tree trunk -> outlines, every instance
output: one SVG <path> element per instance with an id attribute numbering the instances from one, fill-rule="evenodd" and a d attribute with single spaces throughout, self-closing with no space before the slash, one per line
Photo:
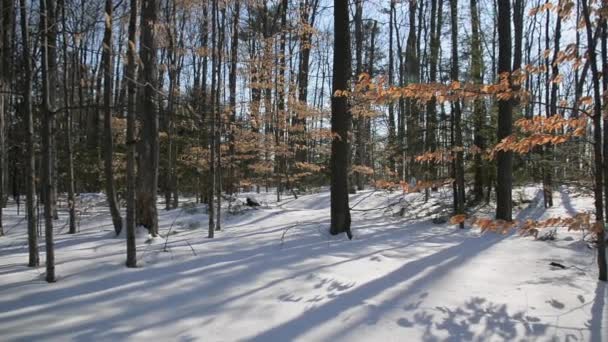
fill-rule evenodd
<path id="1" fill-rule="evenodd" d="M 230 157 L 231 159 L 229 177 L 230 181 L 228 186 L 228 190 L 231 194 L 235 192 L 238 187 L 236 178 L 235 163 L 236 153 L 235 146 L 236 116 L 236 100 L 237 72 L 238 52 L 239 34 L 240 2 L 239 0 L 235 0 L 233 11 L 232 25 L 232 34 L 230 50 L 229 90 L 230 120 L 231 126 L 229 127 L 230 149 Z"/>
<path id="2" fill-rule="evenodd" d="M 331 221 L 330 234 L 335 235 L 345 232 L 350 239 L 352 239 L 348 191 L 348 161 L 349 155 L 348 132 L 350 124 L 351 116 L 346 96 L 336 96 L 336 92 L 349 90 L 349 81 L 351 72 L 350 65 L 350 50 L 348 2 L 343 0 L 334 0 L 334 48 L 332 96 L 332 111 L 331 126 L 332 133 L 336 135 L 332 140 L 331 157 Z"/>
<path id="3" fill-rule="evenodd" d="M 11 83 L 12 48 L 12 42 L 13 38 L 11 32 L 13 29 L 12 19 L 13 21 L 13 4 L 12 0 L 4 0 L 0 2 L 2 9 L 0 13 L 0 236 L 4 236 L 3 221 L 3 209 L 5 205 L 5 176 L 7 168 L 6 160 L 5 139 L 5 112 L 8 112 L 7 98 L 9 100 L 9 95 L 5 93 L 9 90 Z"/>
<path id="4" fill-rule="evenodd" d="M 222 158 L 221 146 L 222 118 L 222 111 L 220 110 L 221 96 L 220 97 L 221 91 L 224 87 L 225 83 L 220 86 L 220 82 L 222 82 L 221 70 L 222 70 L 222 51 L 224 44 L 225 8 L 222 8 L 221 13 L 222 20 L 220 23 L 220 16 L 219 5 L 216 3 L 216 16 L 218 32 L 218 39 L 216 52 L 217 56 L 216 71 L 217 74 L 216 89 L 215 93 L 216 97 L 215 103 L 216 119 L 215 145 L 217 162 L 215 175 L 216 179 L 216 221 L 215 230 L 217 231 L 221 230 L 222 178 Z"/>
<path id="5" fill-rule="evenodd" d="M 437 82 L 438 61 L 439 57 L 440 41 L 443 13 L 443 0 L 433 0 L 431 4 L 430 41 L 429 82 L 433 83 Z M 436 135 L 437 125 L 437 102 L 436 97 L 432 97 L 430 101 L 426 105 L 426 129 L 425 150 L 428 152 L 434 152 L 437 148 L 437 139 Z M 436 165 L 429 164 L 425 177 L 428 180 L 436 180 L 438 174 Z M 429 194 L 428 188 L 425 191 L 425 200 L 428 200 Z"/>
<path id="6" fill-rule="evenodd" d="M 116 193 L 114 185 L 113 158 L 112 110 L 113 80 L 113 68 L 112 64 L 113 52 L 112 29 L 112 0 L 106 0 L 105 7 L 105 27 L 103 43 L 103 53 L 102 60 L 104 76 L 104 166 L 106 193 L 108 203 L 116 235 L 119 235 L 122 229 L 122 218 L 119 211 L 116 197 Z"/>
<path id="7" fill-rule="evenodd" d="M 140 144 L 138 177 L 139 181 L 139 187 L 137 197 L 137 219 L 139 224 L 147 228 L 152 236 L 158 236 L 157 190 L 158 186 L 159 146 L 159 140 L 158 136 L 159 126 L 156 85 L 158 80 L 158 73 L 155 32 L 157 23 L 158 5 L 157 0 L 141 0 L 141 27 L 140 50 L 141 66 L 140 78 L 142 82 L 141 97 L 142 132 Z"/>
<path id="8" fill-rule="evenodd" d="M 484 197 L 484 184 L 487 179 L 487 173 L 485 169 L 485 163 L 481 152 L 487 147 L 483 133 L 483 129 L 485 125 L 485 105 L 483 99 L 475 99 L 473 105 L 474 137 L 474 144 L 478 149 L 480 153 L 476 153 L 474 157 L 474 183 L 473 188 L 474 198 L 476 202 L 482 201 Z M 481 33 L 479 13 L 477 0 L 470 0 L 471 14 L 471 77 L 473 82 L 477 84 L 482 84 L 483 61 L 481 39 Z"/>
<path id="9" fill-rule="evenodd" d="M 603 180 L 602 139 L 602 129 L 601 125 L 602 117 L 602 105 L 601 101 L 600 76 L 597 63 L 596 43 L 593 37 L 592 28 L 593 27 L 590 18 L 590 10 L 586 0 L 582 0 L 583 14 L 586 25 L 588 52 L 592 73 L 594 101 L 593 124 L 594 144 L 593 142 L 595 165 L 595 183 L 594 188 L 596 217 L 597 223 L 600 227 L 597 232 L 598 254 L 597 258 L 599 274 L 599 280 L 603 281 L 607 281 L 607 271 L 605 243 L 605 226 L 603 214 L 604 207 L 603 204 Z M 606 19 L 602 17 L 601 22 Z"/>
<path id="10" fill-rule="evenodd" d="M 68 82 L 68 55 L 67 48 L 68 42 L 66 29 L 67 25 L 66 21 L 65 4 L 64 0 L 61 0 L 59 4 L 62 12 L 63 42 L 64 67 L 63 74 L 63 91 L 66 120 L 66 136 L 67 162 L 67 178 L 68 197 L 67 201 L 69 216 L 69 234 L 76 234 L 76 213 L 75 196 L 74 173 L 73 145 L 72 136 L 72 111 L 68 108 L 71 106 L 73 98 L 75 86 L 75 71 L 71 71 L 72 74 L 70 82 Z M 70 89 L 68 89 L 68 84 L 70 84 Z"/>
<path id="11" fill-rule="evenodd" d="M 363 71 L 363 0 L 355 0 L 355 14 L 354 18 L 355 30 L 355 46 L 356 64 L 354 77 L 356 82 L 359 76 Z M 355 136 L 355 149 L 354 164 L 361 167 L 364 163 L 365 153 L 365 143 L 364 139 L 365 123 L 365 117 L 362 115 L 357 115 L 353 120 L 354 124 L 353 125 Z M 354 189 L 363 190 L 364 186 L 363 187 L 364 176 L 359 172 L 352 172 L 353 182 L 350 186 Z M 351 193 L 355 193 L 352 190 Z"/>
<path id="12" fill-rule="evenodd" d="M 55 71 L 52 67 L 51 59 L 56 55 L 54 51 L 56 44 L 55 9 L 54 0 L 40 0 L 40 22 L 42 30 L 42 78 L 43 106 L 42 133 L 41 142 L 43 151 L 42 162 L 44 209 L 46 257 L 46 282 L 56 282 L 55 272 L 53 228 L 52 183 L 53 185 L 52 174 L 53 163 L 52 130 L 55 111 L 54 100 L 51 96 L 51 88 L 54 88 L 55 77 L 51 74 Z"/>
<path id="13" fill-rule="evenodd" d="M 414 162 L 415 156 L 421 152 L 421 147 L 422 137 L 420 127 L 420 121 L 418 105 L 415 100 L 409 99 L 405 99 L 405 113 L 407 128 L 407 169 L 410 172 L 404 172 L 410 179 L 419 178 L 419 169 Z M 419 63 L 417 51 L 416 14 L 418 3 L 415 1 L 409 1 L 409 31 L 406 45 L 405 56 L 405 68 L 404 70 L 405 84 L 418 83 L 420 79 Z"/>
<path id="14" fill-rule="evenodd" d="M 604 203 L 605 211 L 604 217 L 608 217 L 608 146 L 608 119 L 604 114 L 603 119 L 603 165 L 604 195 L 606 199 Z M 602 75 L 608 75 L 608 25 L 606 20 L 602 20 L 600 25 L 601 33 Z M 608 77 L 602 77 L 602 86 L 604 94 L 608 94 Z"/>
<path id="15" fill-rule="evenodd" d="M 312 40 L 312 35 L 309 30 L 305 30 L 302 34 L 300 38 L 301 49 L 300 53 L 298 75 L 298 101 L 302 104 L 307 104 L 309 72 L 310 62 L 310 56 Z M 312 4 L 305 0 L 300 0 L 300 21 L 302 25 L 308 25 L 312 28 L 314 23 L 319 0 L 313 0 Z M 293 121 L 293 125 L 297 127 L 297 132 L 294 144 L 306 146 L 306 119 L 302 113 L 297 113 Z M 296 162 L 306 162 L 306 158 L 307 154 L 305 149 L 296 147 L 295 158 Z"/>
<path id="16" fill-rule="evenodd" d="M 500 151 L 497 155 L 497 182 L 496 191 L 497 195 L 496 218 L 508 221 L 512 221 L 512 152 Z M 510 85 L 511 74 L 511 55 L 512 51 L 511 44 L 511 6 L 510 1 L 498 1 L 498 35 L 499 47 L 498 70 L 499 77 L 506 77 Z M 512 132 L 512 116 L 513 106 L 512 99 L 503 99 L 498 101 L 498 123 L 497 136 L 499 141 L 509 136 Z"/>
<path id="17" fill-rule="evenodd" d="M 216 140 L 216 99 L 215 92 L 217 88 L 216 85 L 216 70 L 217 58 L 216 33 L 217 29 L 216 25 L 217 9 L 217 0 L 212 0 L 212 31 L 211 35 L 212 57 L 211 84 L 211 116 L 209 140 L 209 166 L 208 189 L 208 238 L 214 238 L 215 224 L 214 201 L 217 177 L 216 172 L 216 150 L 215 146 Z"/>
<path id="18" fill-rule="evenodd" d="M 464 214 L 465 202 L 464 162 L 463 157 L 463 142 L 461 122 L 461 116 L 462 116 L 460 100 L 456 98 L 453 102 L 452 106 L 454 122 L 455 146 L 452 147 L 456 149 L 454 163 L 456 193 L 454 197 L 456 201 L 455 204 L 456 214 Z M 450 0 L 451 16 L 452 62 L 451 78 L 453 82 L 459 81 L 458 31 L 458 0 Z M 460 222 L 460 228 L 464 228 L 464 223 Z"/>
<path id="19" fill-rule="evenodd" d="M 127 91 L 128 95 L 127 102 L 127 130 L 126 134 L 127 156 L 127 178 L 126 215 L 126 234 L 127 254 L 126 267 L 133 268 L 137 266 L 135 228 L 136 230 L 135 217 L 135 208 L 136 204 L 135 187 L 135 155 L 136 151 L 135 130 L 136 91 L 135 74 L 136 63 L 135 58 L 137 10 L 137 0 L 130 0 L 130 13 L 128 33 L 128 37 L 127 64 L 125 77 L 127 82 Z"/>
<path id="20" fill-rule="evenodd" d="M 35 267 L 39 266 L 39 256 L 37 230 L 36 224 L 37 220 L 35 208 L 36 199 L 35 166 L 34 131 L 34 121 L 32 109 L 32 72 L 31 57 L 29 45 L 29 30 L 26 0 L 20 0 L 20 19 L 22 40 L 24 71 L 23 79 L 24 83 L 23 94 L 23 108 L 27 128 L 26 135 L 27 154 L 26 161 L 26 204 L 28 235 L 29 267 Z"/>
<path id="21" fill-rule="evenodd" d="M 389 152 L 388 160 L 390 171 L 395 173 L 395 167 L 396 167 L 394 151 L 396 147 L 396 133 L 395 122 L 394 105 L 391 101 L 388 106 L 388 144 L 387 148 Z M 393 84 L 394 73 L 393 40 L 393 15 L 395 4 L 395 0 L 390 0 L 389 17 L 389 30 L 388 73 L 388 83 L 389 89 Z"/>

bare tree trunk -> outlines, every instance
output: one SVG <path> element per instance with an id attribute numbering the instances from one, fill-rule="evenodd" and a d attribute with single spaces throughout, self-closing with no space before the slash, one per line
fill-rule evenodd
<path id="1" fill-rule="evenodd" d="M 105 27 L 103 43 L 103 54 L 102 59 L 104 78 L 104 167 L 107 202 L 109 207 L 116 235 L 120 234 L 122 227 L 122 218 L 119 211 L 116 197 L 116 193 L 114 185 L 113 158 L 112 112 L 113 78 L 113 71 L 112 60 L 113 52 L 112 29 L 112 0 L 106 0 L 105 5 Z"/>
<path id="2" fill-rule="evenodd" d="M 28 235 L 29 267 L 37 267 L 39 264 L 39 256 L 37 230 L 36 224 L 37 220 L 35 208 L 36 199 L 35 166 L 34 137 L 34 122 L 32 108 L 32 72 L 31 57 L 29 43 L 29 30 L 26 0 L 20 0 L 20 15 L 23 55 L 24 71 L 23 79 L 24 83 L 23 96 L 23 107 L 27 129 L 26 134 L 27 155 L 26 160 L 26 204 Z"/>
<path id="3" fill-rule="evenodd" d="M 602 129 L 601 125 L 602 117 L 602 105 L 601 101 L 600 76 L 597 63 L 596 43 L 593 37 L 590 15 L 590 11 L 587 0 L 582 0 L 583 14 L 586 25 L 588 52 L 592 73 L 594 100 L 593 125 L 594 143 L 595 175 L 595 184 L 594 189 L 596 218 L 597 222 L 600 226 L 597 233 L 598 245 L 598 253 L 597 260 L 599 272 L 599 280 L 604 281 L 608 280 L 606 259 L 605 224 L 603 214 L 604 207 L 603 204 L 603 180 L 602 137 Z M 601 22 L 605 21 L 605 18 L 600 18 Z"/>
<path id="4" fill-rule="evenodd" d="M 217 231 L 221 230 L 221 226 L 222 180 L 221 143 L 222 117 L 220 108 L 221 98 L 221 89 L 225 87 L 219 85 L 222 80 L 221 74 L 222 66 L 222 51 L 224 44 L 225 10 L 223 7 L 221 11 L 222 16 L 222 20 L 220 23 L 220 14 L 219 7 L 216 3 L 216 16 L 218 32 L 217 55 L 216 71 L 217 75 L 216 88 L 216 98 L 215 103 L 216 109 L 216 121 L 215 144 L 217 163 L 215 175 L 216 179 L 216 221 L 215 230 Z"/>
<path id="5" fill-rule="evenodd" d="M 388 134 L 389 166 L 391 172 L 395 172 L 395 167 L 396 167 L 394 151 L 396 147 L 396 133 L 395 122 L 394 105 L 391 101 L 388 106 Z M 393 15 L 395 4 L 395 0 L 390 0 L 389 17 L 389 32 L 388 71 L 388 86 L 390 87 L 393 85 L 394 73 L 393 35 Z"/>
<path id="6" fill-rule="evenodd" d="M 55 7 L 54 0 L 40 0 L 40 22 L 42 30 L 42 80 L 44 117 L 42 121 L 42 137 L 41 141 L 43 148 L 43 153 L 42 164 L 44 207 L 45 229 L 46 261 L 46 282 L 56 282 L 54 255 L 52 197 L 52 173 L 53 163 L 52 130 L 55 112 L 54 99 L 51 99 L 51 88 L 53 88 L 55 79 L 51 74 L 54 70 L 52 69 L 50 60 L 55 57 L 54 51 L 56 44 L 56 39 L 55 17 L 54 13 Z"/>
<path id="7" fill-rule="evenodd" d="M 407 168 L 405 174 L 409 177 L 419 178 L 418 168 L 413 162 L 414 158 L 421 150 L 422 135 L 420 128 L 420 121 L 418 104 L 413 99 L 405 99 L 405 112 L 407 127 L 406 137 L 407 143 L 407 149 L 408 161 L 406 162 Z M 418 3 L 412 0 L 409 4 L 409 31 L 406 45 L 405 56 L 404 75 L 406 84 L 417 83 L 420 78 L 418 54 L 417 53 L 416 15 Z"/>
<path id="8" fill-rule="evenodd" d="M 350 239 L 352 239 L 348 191 L 348 158 L 349 154 L 348 133 L 351 116 L 346 96 L 336 96 L 336 92 L 349 90 L 350 68 L 350 41 L 349 26 L 348 3 L 342 0 L 334 0 L 334 51 L 332 97 L 332 106 L 331 131 L 337 136 L 332 139 L 331 162 L 331 222 L 330 233 L 334 235 L 345 232 Z"/>
<path id="9" fill-rule="evenodd" d="M 561 22 L 562 18 L 559 14 L 556 21 L 556 25 L 554 33 L 554 43 L 553 58 L 551 64 L 549 64 L 549 58 L 546 59 L 547 73 L 547 87 L 546 91 L 547 97 L 546 110 L 547 108 L 546 116 L 550 117 L 557 114 L 557 103 L 558 83 L 553 81 L 559 76 L 559 71 L 557 59 L 560 47 L 561 27 Z M 544 204 L 546 208 L 553 206 L 553 191 L 552 178 L 553 168 L 552 164 L 553 154 L 553 149 L 550 145 L 544 148 L 542 153 L 543 157 L 542 161 L 543 177 L 543 190 Z M 549 50 L 549 33 L 550 11 L 547 11 L 546 42 L 546 49 Z M 549 80 L 549 73 L 551 69 L 551 75 Z"/>
<path id="10" fill-rule="evenodd" d="M 472 81 L 477 84 L 483 83 L 482 77 L 483 65 L 483 58 L 482 53 L 480 21 L 477 0 L 470 0 L 471 14 L 471 73 Z M 485 125 L 485 105 L 483 99 L 475 99 L 473 105 L 474 137 L 474 145 L 478 148 L 480 152 L 484 150 L 486 143 L 483 133 L 483 129 Z M 474 184 L 473 188 L 474 198 L 476 202 L 482 201 L 484 197 L 483 187 L 487 180 L 487 174 L 484 160 L 481 153 L 476 153 L 474 157 Z"/>
<path id="11" fill-rule="evenodd" d="M 236 191 L 238 187 L 236 179 L 235 159 L 236 155 L 235 144 L 236 144 L 234 131 L 236 131 L 236 100 L 237 70 L 238 54 L 239 32 L 240 5 L 240 1 L 236 0 L 234 3 L 232 23 L 232 33 L 230 51 L 229 91 L 230 119 L 231 126 L 229 127 L 230 151 L 230 157 L 231 159 L 230 166 L 228 191 L 232 194 Z"/>
<path id="12" fill-rule="evenodd" d="M 64 0 L 60 0 L 59 5 L 61 9 L 63 34 L 63 50 L 64 60 L 63 81 L 64 103 L 66 119 L 66 143 L 68 164 L 67 167 L 68 206 L 69 218 L 69 234 L 76 234 L 75 186 L 74 183 L 74 167 L 73 152 L 72 129 L 72 112 L 69 108 L 72 103 L 75 86 L 75 71 L 72 72 L 71 82 L 68 82 L 68 54 L 67 49 L 68 41 L 67 37 L 65 5 Z M 68 88 L 68 84 L 72 84 L 69 90 Z"/>
<path id="13" fill-rule="evenodd" d="M 211 84 L 211 116 L 209 140 L 209 144 L 208 144 L 210 153 L 209 160 L 208 195 L 208 215 L 209 219 L 208 228 L 208 238 L 213 238 L 215 229 L 215 214 L 214 201 L 217 177 L 215 168 L 216 164 L 216 150 L 215 146 L 216 142 L 216 104 L 215 102 L 217 98 L 215 95 L 214 91 L 216 91 L 216 68 L 218 51 L 216 49 L 216 35 L 217 29 L 216 25 L 217 9 L 217 0 L 212 0 L 212 31 L 211 35 L 212 57 Z"/>
<path id="14" fill-rule="evenodd" d="M 608 217 L 608 145 L 608 119 L 604 114 L 603 119 L 603 163 L 604 195 L 606 199 L 604 203 L 605 211 L 605 217 Z M 602 20 L 599 28 L 601 31 L 601 43 L 602 75 L 608 75 L 608 25 L 606 20 Z M 608 77 L 602 77 L 603 94 L 608 94 Z"/>
<path id="15" fill-rule="evenodd" d="M 431 33 L 430 50 L 429 83 L 433 83 L 437 81 L 438 64 L 440 44 L 440 38 L 442 25 L 443 11 L 443 0 L 433 0 L 431 4 L 431 18 L 430 29 Z M 437 125 L 437 101 L 435 96 L 426 104 L 426 132 L 425 147 L 426 151 L 433 152 L 437 150 L 437 139 L 436 135 Z M 433 165 L 429 165 L 426 177 L 424 177 L 434 181 L 438 175 L 437 168 Z M 424 195 L 426 200 L 429 196 L 429 192 L 427 188 Z"/>
<path id="16" fill-rule="evenodd" d="M 135 228 L 136 230 L 135 217 L 135 208 L 136 204 L 135 187 L 135 162 L 136 145 L 135 136 L 135 107 L 136 103 L 135 99 L 136 95 L 135 73 L 136 63 L 135 58 L 137 10 L 137 0 L 130 0 L 130 13 L 128 33 L 127 65 L 125 77 L 127 81 L 128 92 L 127 105 L 127 130 L 126 134 L 127 154 L 127 181 L 126 212 L 126 234 L 127 254 L 126 267 L 133 268 L 137 266 Z"/>
<path id="17" fill-rule="evenodd" d="M 405 108 L 405 100 L 401 96 L 398 103 L 397 128 L 398 151 L 399 155 L 398 174 L 401 181 L 405 180 L 406 174 L 406 147 L 405 142 L 406 134 L 405 129 L 406 125 Z M 393 24 L 396 37 L 399 75 L 399 86 L 405 86 L 403 54 L 399 26 L 396 17 L 396 10 L 393 5 Z"/>
<path id="18" fill-rule="evenodd" d="M 354 23 L 355 27 L 355 53 L 356 59 L 355 76 L 355 82 L 363 71 L 363 0 L 355 0 L 355 7 Z M 353 117 L 353 127 L 355 135 L 355 148 L 354 163 L 356 166 L 360 166 L 364 164 L 365 152 L 364 143 L 365 118 L 361 115 Z M 361 173 L 352 171 L 352 176 L 351 193 L 356 192 L 352 190 L 363 190 L 363 176 Z"/>
<path id="19" fill-rule="evenodd" d="M 142 133 L 140 145 L 138 177 L 140 181 L 137 197 L 137 219 L 139 224 L 147 228 L 152 236 L 158 236 L 157 194 L 158 186 L 159 146 L 158 134 L 159 128 L 158 110 L 156 97 L 157 93 L 156 85 L 158 80 L 158 73 L 155 32 L 158 21 L 158 4 L 156 0 L 141 0 L 141 27 L 140 50 L 141 65 L 140 78 L 143 84 L 141 91 L 142 95 Z"/>
<path id="20" fill-rule="evenodd" d="M 9 98 L 8 94 L 5 94 L 9 89 L 11 82 L 11 69 L 10 71 L 12 56 L 12 36 L 11 32 L 13 28 L 12 20 L 14 15 L 13 10 L 14 5 L 12 0 L 4 0 L 0 2 L 2 9 L 0 13 L 0 236 L 4 236 L 3 221 L 3 209 L 5 205 L 5 174 L 7 169 L 5 143 L 5 112 L 8 112 L 6 103 Z"/>
<path id="21" fill-rule="evenodd" d="M 512 152 L 500 151 L 497 155 L 497 185 L 496 189 L 497 195 L 496 218 L 508 221 L 512 221 Z M 510 1 L 498 1 L 498 34 L 499 46 L 498 73 L 500 77 L 508 77 L 510 81 L 511 65 L 511 25 L 510 21 L 511 15 L 511 6 Z M 503 99 L 498 101 L 498 123 L 497 136 L 499 141 L 509 136 L 512 131 L 512 117 L 513 105 L 511 99 Z"/>
<path id="22" fill-rule="evenodd" d="M 456 99 L 452 104 L 452 108 L 454 121 L 455 147 L 456 149 L 454 161 L 455 181 L 456 188 L 455 201 L 456 214 L 464 214 L 465 202 L 464 162 L 463 157 L 463 142 L 461 122 L 461 116 L 462 116 L 460 100 Z M 451 14 L 451 23 L 452 55 L 452 64 L 451 77 L 453 82 L 459 81 L 459 67 L 458 44 L 458 0 L 450 0 Z M 460 222 L 460 228 L 464 228 L 464 223 Z"/>

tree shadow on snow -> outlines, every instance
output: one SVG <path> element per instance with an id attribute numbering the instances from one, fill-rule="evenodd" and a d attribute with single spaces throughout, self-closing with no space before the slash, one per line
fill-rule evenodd
<path id="1" fill-rule="evenodd" d="M 396 323 L 403 328 L 409 328 L 420 326 L 424 327 L 423 341 L 466 341 L 511 340 L 522 338 L 520 331 L 528 338 L 544 335 L 547 331 L 548 325 L 540 322 L 540 318 L 527 315 L 522 311 L 510 315 L 506 304 L 497 304 L 480 297 L 472 297 L 461 306 L 456 308 L 438 307 L 431 309 L 419 310 L 413 314 L 413 318 L 399 318 Z"/>
<path id="2" fill-rule="evenodd" d="M 107 263 L 76 274 L 79 280 L 71 284 L 42 285 L 34 291 L 21 295 L 0 297 L 3 323 L 25 339 L 49 339 L 70 336 L 75 340 L 121 340 L 138 333 L 173 325 L 177 322 L 195 319 L 198 323 L 194 328 L 202 328 L 220 313 L 237 316 L 259 314 L 260 309 L 250 298 L 287 281 L 305 281 L 310 274 L 343 264 L 375 256 L 390 250 L 407 251 L 407 247 L 421 243 L 431 242 L 451 246 L 418 258 L 414 252 L 402 256 L 407 260 L 405 264 L 382 277 L 360 284 L 356 281 L 328 283 L 333 295 L 329 301 L 312 301 L 312 307 L 295 318 L 264 331 L 250 340 L 257 341 L 292 340 L 333 319 L 347 310 L 366 304 L 366 300 L 406 282 L 408 288 L 392 291 L 386 300 L 374 306 L 368 306 L 367 315 L 344 324 L 344 330 L 336 332 L 336 338 L 359 324 L 376 324 L 386 311 L 421 292 L 426 287 L 441 280 L 443 276 L 504 239 L 502 235 L 490 234 L 474 237 L 456 228 L 453 234 L 428 233 L 429 227 L 422 223 L 391 228 L 370 219 L 364 239 L 343 243 L 320 238 L 313 227 L 308 228 L 309 236 L 299 238 L 297 244 L 281 247 L 279 240 L 239 242 L 241 248 L 209 253 L 178 263 L 161 264 L 128 271 L 118 264 Z M 63 323 L 56 320 L 58 316 L 74 316 L 81 308 L 102 312 L 109 307 L 112 314 Z M 307 299 L 288 293 L 277 299 L 285 302 L 293 302 Z M 542 215 L 540 208 L 530 208 L 519 216 Z M 327 255 L 335 256 L 322 263 L 302 263 Z M 200 239 L 195 246 L 205 246 L 210 240 Z M 289 271 L 284 277 L 272 273 L 276 270 Z M 242 287 L 253 282 L 260 282 L 256 287 Z M 32 323 L 45 329 L 32 329 Z M 116 295 L 125 291 L 135 295 Z M 162 296 L 156 296 L 157 291 L 162 291 Z M 444 327 L 452 326 L 448 321 Z"/>

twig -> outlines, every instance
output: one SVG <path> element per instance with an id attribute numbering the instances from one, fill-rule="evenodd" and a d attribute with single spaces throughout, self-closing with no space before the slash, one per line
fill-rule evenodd
<path id="1" fill-rule="evenodd" d="M 168 232 L 167 233 L 165 243 L 163 249 L 164 252 L 167 252 L 166 248 L 167 248 L 168 241 L 173 227 L 177 219 L 183 214 L 184 210 L 182 209 L 180 209 L 180 211 L 178 215 L 176 216 L 171 225 Z"/>
<path id="2" fill-rule="evenodd" d="M 292 228 L 296 227 L 299 223 L 300 222 L 296 222 L 294 225 L 286 227 L 283 231 L 282 235 L 281 236 L 281 248 L 283 247 L 284 243 L 284 239 L 287 232 Z"/>
<path id="3" fill-rule="evenodd" d="M 377 210 L 383 210 L 388 209 L 394 206 L 399 204 L 405 200 L 402 198 L 400 198 L 399 201 L 395 202 L 383 207 L 374 208 L 364 209 L 352 209 L 351 207 L 351 211 L 365 212 Z"/>
<path id="4" fill-rule="evenodd" d="M 351 207 L 348 209 L 352 210 L 359 204 L 364 200 L 368 198 L 377 192 L 378 190 L 376 189 L 366 196 L 362 198 L 356 203 Z"/>
<path id="5" fill-rule="evenodd" d="M 198 256 L 197 255 L 194 248 L 193 247 L 189 242 L 190 241 L 186 240 L 185 241 L 191 249 L 193 253 L 194 256 Z"/>

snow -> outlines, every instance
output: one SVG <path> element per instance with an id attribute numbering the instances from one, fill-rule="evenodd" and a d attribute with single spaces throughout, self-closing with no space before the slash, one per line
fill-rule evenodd
<path id="1" fill-rule="evenodd" d="M 159 210 L 161 238 L 150 239 L 141 227 L 137 239 L 139 269 L 125 269 L 125 236 L 115 237 L 102 194 L 83 195 L 79 200 L 87 203 L 87 210 L 81 213 L 79 234 L 69 235 L 65 227 L 66 211 L 56 224 L 57 284 L 44 283 L 44 265 L 37 269 L 27 268 L 26 222 L 11 204 L 5 211 L 5 237 L 0 238 L 0 334 L 2 340 L 113 341 L 119 340 L 284 341 L 608 341 L 608 285 L 597 281 L 595 253 L 581 238 L 581 233 L 559 230 L 555 241 L 540 241 L 516 235 L 481 234 L 477 229 L 461 229 L 449 224 L 432 224 L 432 218 L 448 215 L 451 196 L 446 190 L 437 193 L 425 204 L 423 195 L 365 191 L 351 196 L 354 240 L 328 234 L 330 193 L 325 189 L 318 193 L 294 197 L 288 195 L 278 204 L 274 193 L 240 194 L 240 201 L 251 195 L 263 204 L 261 208 L 242 208 L 238 214 L 223 214 L 222 230 L 207 240 L 207 218 L 205 206 L 189 204 L 172 211 Z M 592 209 L 592 200 L 565 187 L 555 194 L 555 207 L 545 211 L 538 187 L 527 187 L 514 194 L 514 200 L 524 196 L 533 202 L 519 206 L 517 219 L 543 219 Z M 566 269 L 548 266 L 553 261 L 566 265 Z M 492 205 L 478 208 L 479 213 L 490 212 Z M 41 260 L 44 264 L 44 245 L 41 237 Z M 403 206 L 404 217 L 397 215 Z"/>

